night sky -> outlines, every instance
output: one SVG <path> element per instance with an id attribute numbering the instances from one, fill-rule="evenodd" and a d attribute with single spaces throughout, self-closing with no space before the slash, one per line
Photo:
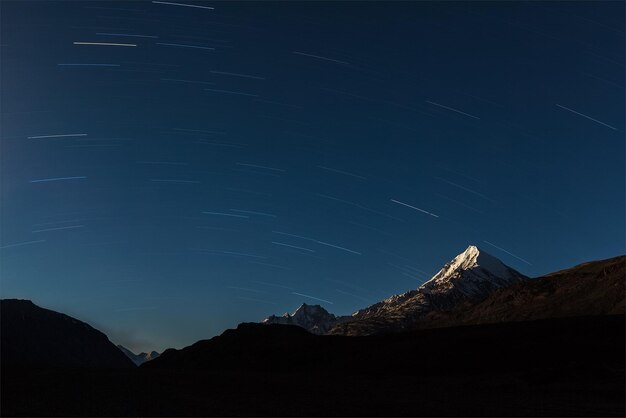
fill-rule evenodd
<path id="1" fill-rule="evenodd" d="M 181 347 L 239 324 L 296 309 L 301 303 L 320 304 L 335 314 L 347 314 L 394 294 L 416 288 L 472 243 L 521 272 L 533 277 L 587 261 L 625 253 L 624 2 L 356 3 L 312 2 L 55 2 L 3 1 L 1 5 L 1 107 L 0 282 L 2 298 L 17 297 L 75 316 L 103 330 L 111 340 L 137 351 Z"/>

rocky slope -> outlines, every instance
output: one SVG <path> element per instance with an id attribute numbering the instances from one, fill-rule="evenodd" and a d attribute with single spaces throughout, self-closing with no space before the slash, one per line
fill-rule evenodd
<path id="1" fill-rule="evenodd" d="M 498 290 L 480 302 L 466 302 L 447 312 L 432 312 L 419 324 L 420 328 L 502 322 L 535 320 L 547 318 L 625 314 L 626 256 L 620 256 L 614 258 L 586 263 L 537 278 L 521 282 Z"/>
<path id="2" fill-rule="evenodd" d="M 505 265 L 496 258 L 474 246 L 469 246 L 466 250 L 444 266 L 434 277 L 415 290 L 412 290 L 400 295 L 396 295 L 354 313 L 349 321 L 337 324 L 329 333 L 343 335 L 367 335 L 415 329 L 415 324 L 432 312 L 452 310 L 463 302 L 482 300 L 498 289 L 527 280 L 526 276 Z"/>

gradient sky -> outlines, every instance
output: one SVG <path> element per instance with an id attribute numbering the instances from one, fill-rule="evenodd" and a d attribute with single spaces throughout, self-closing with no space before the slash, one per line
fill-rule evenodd
<path id="1" fill-rule="evenodd" d="M 25 298 L 84 320 L 106 332 L 111 340 L 137 351 L 181 347 L 241 323 L 291 311 L 302 303 L 319 303 L 333 313 L 344 315 L 396 293 L 416 288 L 468 245 L 475 244 L 526 275 L 537 276 L 587 261 L 625 253 L 624 2 L 354 3 L 312 2 L 56 2 L 2 1 L 1 6 L 1 99 L 0 290 L 3 298 Z"/>

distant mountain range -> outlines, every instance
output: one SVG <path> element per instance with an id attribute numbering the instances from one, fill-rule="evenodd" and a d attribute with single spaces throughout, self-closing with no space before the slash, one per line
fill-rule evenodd
<path id="1" fill-rule="evenodd" d="M 484 299 L 497 289 L 528 279 L 526 276 L 505 265 L 499 260 L 474 246 L 469 246 L 466 250 L 449 262 L 432 278 L 417 289 L 408 291 L 399 295 L 394 295 L 382 301 L 362 309 L 349 316 L 337 317 L 318 305 L 313 306 L 303 305 L 292 315 L 286 314 L 281 317 L 271 316 L 261 322 L 267 324 L 291 324 L 300 326 L 316 334 L 328 333 L 346 335 L 365 335 L 410 329 L 412 325 L 431 312 L 450 310 L 463 301 Z"/>
<path id="2" fill-rule="evenodd" d="M 315 334 L 352 335 L 350 336 L 381 334 L 426 328 L 559 317 L 616 314 L 624 313 L 624 284 L 626 257 L 622 256 L 607 260 L 591 262 L 534 279 L 526 277 L 474 245 L 469 247 L 449 262 L 432 278 L 417 289 L 393 296 L 358 311 L 349 316 L 334 316 L 318 305 L 303 305 L 292 315 L 286 314 L 281 317 L 271 316 L 262 321 L 263 324 L 288 324 L 300 326 Z"/>
<path id="3" fill-rule="evenodd" d="M 0 348 L 2 367 L 21 368 L 55 367 L 72 368 L 134 368 L 135 366 L 114 344 L 110 342 L 106 335 L 83 322 L 64 314 L 39 307 L 29 300 L 5 299 L 0 301 Z"/>
<path id="4" fill-rule="evenodd" d="M 125 347 L 121 345 L 116 345 L 134 364 L 138 366 L 148 361 L 152 360 L 156 358 L 160 355 L 157 351 L 152 351 L 149 353 L 143 352 L 136 354 L 131 351 Z"/>
<path id="5" fill-rule="evenodd" d="M 470 246 L 449 262 L 431 279 L 417 289 L 393 296 L 360 310 L 349 316 L 335 316 L 320 306 L 303 304 L 292 314 L 287 313 L 282 316 L 271 316 L 262 321 L 263 325 L 294 325 L 317 335 L 363 336 L 385 334 L 429 328 L 580 316 L 622 314 L 625 308 L 624 285 L 626 256 L 600 261 L 591 262 L 531 280 L 475 246 Z M 157 352 L 135 354 L 123 346 L 114 346 L 104 334 L 85 323 L 63 314 L 39 307 L 27 300 L 1 299 L 1 344 L 3 364 L 15 367 L 92 367 L 113 368 L 138 366 L 160 357 Z M 249 324 L 238 327 L 238 333 L 252 333 Z M 163 354 L 167 359 L 180 350 L 169 349 Z M 189 349 L 204 346 L 205 341 L 199 341 Z M 220 338 L 228 336 L 231 331 L 226 331 Z M 273 332 L 294 332 L 279 330 Z"/>
<path id="6" fill-rule="evenodd" d="M 389 298 L 360 310 L 349 316 L 335 316 L 320 306 L 303 304 L 292 314 L 268 317 L 259 324 L 245 323 L 216 337 L 198 342 L 181 350 L 166 350 L 161 357 L 143 366 L 148 367 L 195 367 L 211 369 L 248 367 L 257 370 L 271 366 L 317 363 L 323 350 L 329 350 L 327 343 L 338 349 L 343 343 L 333 343 L 311 337 L 346 336 L 361 337 L 391 335 L 431 328 L 450 328 L 462 325 L 515 322 L 571 317 L 624 315 L 624 285 L 626 256 L 584 264 L 535 279 L 528 278 L 475 246 L 471 246 L 449 262 L 431 279 L 418 288 Z M 245 366 L 234 366 L 237 360 L 249 359 L 252 363 Z M 254 345 L 254 357 L 250 357 L 250 345 Z M 318 354 L 312 347 L 321 343 Z M 281 353 L 282 360 L 275 358 L 274 353 Z"/>

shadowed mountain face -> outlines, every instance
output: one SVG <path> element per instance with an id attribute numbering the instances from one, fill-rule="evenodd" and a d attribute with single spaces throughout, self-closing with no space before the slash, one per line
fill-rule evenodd
<path id="1" fill-rule="evenodd" d="M 2 368 L 62 367 L 67 368 L 135 368 L 134 364 L 113 344 L 109 341 L 106 335 L 87 324 L 64 314 L 39 307 L 28 300 L 6 299 L 0 301 L 0 341 Z"/>
<path id="2" fill-rule="evenodd" d="M 158 357 L 159 353 L 155 351 L 151 351 L 150 353 L 143 352 L 136 354 L 131 351 L 125 347 L 121 345 L 116 345 L 134 364 L 138 366 L 146 362 L 154 359 Z"/>
<path id="3" fill-rule="evenodd" d="M 434 277 L 415 290 L 412 290 L 400 295 L 396 295 L 354 313 L 351 319 L 338 324 L 329 331 L 330 334 L 343 335 L 370 335 L 415 329 L 415 324 L 432 312 L 452 310 L 460 304 L 467 301 L 478 301 L 484 299 L 497 290 L 527 280 L 527 277 L 507 266 L 494 257 L 474 246 L 469 246 L 466 250 L 444 266 Z"/>
<path id="4" fill-rule="evenodd" d="M 491 416 L 624 416 L 624 315 L 606 315 L 422 330 L 376 336 L 354 337 L 314 335 L 299 327 L 284 325 L 243 324 L 210 340 L 200 342 L 181 350 L 168 350 L 160 357 L 137 368 L 114 371 L 81 370 L 31 371 L 2 370 L 0 414 L 4 416 Z"/>
<path id="5" fill-rule="evenodd" d="M 498 290 L 482 301 L 473 303 L 465 303 L 448 312 L 433 312 L 419 324 L 420 328 L 458 325 L 531 320 L 551 318 L 598 315 L 625 314 L 626 255 L 609 259 L 585 263 L 538 278 L 524 281 Z"/>
<path id="6" fill-rule="evenodd" d="M 252 370 L 259 368 L 277 370 L 294 366 L 285 359 L 291 359 L 309 351 L 312 346 L 316 341 L 315 336 L 299 326 L 271 324 L 243 323 L 236 328 L 227 330 L 219 336 L 206 340 L 199 341 L 190 346 L 180 350 L 170 349 L 166 350 L 157 358 L 142 365 L 141 368 L 181 368 L 218 370 L 242 368 Z M 307 357 L 303 356 L 296 362 L 307 362 Z"/>
<path id="7" fill-rule="evenodd" d="M 617 344 L 623 335 L 619 329 L 625 317 L 616 314 L 608 319 L 579 318 L 506 324 L 492 324 L 477 326 L 433 329 L 373 336 L 350 337 L 331 335 L 314 335 L 297 326 L 250 323 L 241 324 L 234 330 L 228 330 L 218 337 L 198 342 L 180 350 L 167 350 L 158 358 L 142 365 L 140 369 L 174 369 L 252 372 L 273 372 L 392 373 L 396 372 L 427 374 L 439 372 L 485 372 L 502 369 L 524 370 L 524 362 L 536 362 L 533 367 L 548 367 L 551 362 L 567 362 L 571 355 L 562 352 L 568 339 L 572 350 L 596 350 L 596 339 Z M 530 347 L 542 348 L 541 358 L 532 353 L 520 354 Z M 491 361 L 507 361 L 504 365 Z M 603 332 L 608 333 L 601 338 Z"/>

